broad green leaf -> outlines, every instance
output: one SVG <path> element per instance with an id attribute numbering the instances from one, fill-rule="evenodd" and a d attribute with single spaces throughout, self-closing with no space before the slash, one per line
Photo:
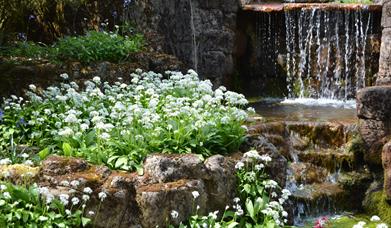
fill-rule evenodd
<path id="1" fill-rule="evenodd" d="M 70 144 L 64 142 L 62 148 L 65 156 L 72 156 L 72 152 L 73 150 Z"/>
<path id="2" fill-rule="evenodd" d="M 50 152 L 49 148 L 46 148 L 44 149 L 39 152 L 38 153 L 39 158 L 42 160 L 43 160 L 48 156 Z"/>

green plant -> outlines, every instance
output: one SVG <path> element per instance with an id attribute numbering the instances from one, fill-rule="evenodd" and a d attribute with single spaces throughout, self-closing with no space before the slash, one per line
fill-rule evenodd
<path id="1" fill-rule="evenodd" d="M 24 57 L 36 59 L 44 58 L 55 62 L 70 61 L 79 61 L 83 63 L 88 63 L 100 61 L 104 61 L 119 62 L 127 59 L 131 53 L 141 50 L 144 44 L 143 36 L 138 34 L 128 37 L 119 35 L 118 31 L 114 32 L 101 32 L 91 31 L 83 36 L 75 36 L 60 38 L 54 45 L 50 46 L 40 43 L 21 41 L 14 42 L 13 44 L 4 48 L 0 52 L 5 56 L 20 57 Z"/>
<path id="2" fill-rule="evenodd" d="M 27 187 L 13 185 L 9 183 L 1 182 L 0 185 L 0 226 L 3 227 L 80 227 L 88 225 L 91 221 L 89 218 L 83 216 L 85 204 L 84 207 L 77 198 L 73 198 L 70 203 L 65 196 L 59 200 L 48 192 L 47 188 L 43 187 L 38 187 L 35 185 Z"/>
<path id="3" fill-rule="evenodd" d="M 104 60 L 114 62 L 119 62 L 127 59 L 130 53 L 141 50 L 144 43 L 143 37 L 140 35 L 135 35 L 131 37 L 124 37 L 115 32 L 102 32 L 90 31 L 85 36 L 69 37 L 61 38 L 54 46 L 56 53 L 56 58 L 63 61 L 66 60 L 75 60 L 87 63 Z"/>
<path id="4" fill-rule="evenodd" d="M 30 84 L 29 98 L 25 101 L 15 96 L 7 99 L 2 107 L 3 112 L 0 125 L 0 142 L 3 146 L 2 151 L 6 159 L 11 157 L 8 150 L 11 136 L 14 144 L 24 144 L 32 146 L 37 146 L 43 149 L 38 155 L 39 159 L 44 159 L 48 154 L 55 153 L 68 156 L 83 157 L 92 163 L 105 164 L 114 169 L 133 170 L 141 170 L 141 163 L 148 154 L 153 152 L 172 153 L 197 153 L 207 157 L 213 154 L 226 154 L 237 150 L 243 141 L 246 129 L 242 126 L 248 114 L 242 109 L 248 102 L 243 95 L 228 91 L 223 87 L 213 90 L 210 81 L 200 81 L 197 74 L 191 70 L 185 75 L 179 72 L 167 72 L 168 79 L 163 79 L 162 75 L 151 72 L 145 73 L 138 69 L 132 76 L 132 84 L 116 82 L 113 86 L 106 82 L 102 83 L 100 78 L 96 77 L 91 81 L 85 81 L 85 87 L 82 91 L 75 82 L 64 83 L 59 87 L 50 87 L 43 91 Z M 64 73 L 63 78 L 69 77 Z"/>
<path id="5" fill-rule="evenodd" d="M 252 150 L 244 154 L 243 161 L 240 161 L 236 164 L 238 184 L 238 198 L 233 199 L 234 204 L 231 210 L 228 205 L 219 220 L 218 216 L 219 212 L 217 211 L 210 213 L 206 216 L 197 215 L 198 209 L 196 215 L 192 216 L 187 224 L 192 228 L 203 227 L 222 227 L 231 228 L 235 227 L 258 228 L 264 227 L 268 228 L 283 227 L 286 222 L 287 212 L 283 210 L 283 205 L 290 195 L 290 193 L 287 189 L 280 190 L 276 182 L 269 179 L 265 169 L 265 165 L 272 160 L 268 155 L 259 155 L 257 151 Z M 179 227 L 186 227 L 182 223 Z"/>

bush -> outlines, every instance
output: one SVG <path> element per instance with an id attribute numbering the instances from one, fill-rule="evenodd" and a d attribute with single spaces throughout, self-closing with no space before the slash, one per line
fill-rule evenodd
<path id="1" fill-rule="evenodd" d="M 99 164 L 103 163 L 115 169 L 133 170 L 139 168 L 142 161 L 151 152 L 174 153 L 196 153 L 206 156 L 219 153 L 225 154 L 237 150 L 242 142 L 246 131 L 242 126 L 247 116 L 246 112 L 240 108 L 248 104 L 243 95 L 228 91 L 223 87 L 213 90 L 210 81 L 200 81 L 196 73 L 192 71 L 184 75 L 178 72 L 167 72 L 168 79 L 163 79 L 163 75 L 150 72 L 145 74 L 139 70 L 132 76 L 132 83 L 128 85 L 120 82 L 111 85 L 106 82 L 102 83 L 99 77 L 95 77 L 92 81 L 85 81 L 85 90 L 80 90 L 76 82 L 64 83 L 59 87 L 50 87 L 43 91 L 39 91 L 34 85 L 30 86 L 29 98 L 26 102 L 21 98 L 14 96 L 6 100 L 0 115 L 0 148 L 7 157 L 12 157 L 13 152 L 8 148 L 15 148 L 14 144 L 26 144 L 43 148 L 39 155 L 41 159 L 51 153 L 56 153 L 68 156 L 84 157 L 91 162 Z M 62 76 L 67 79 L 67 74 Z"/>
<path id="2" fill-rule="evenodd" d="M 41 43 L 25 42 L 17 42 L 2 51 L 2 54 L 6 56 L 14 56 L 32 58 L 36 59 L 43 58 L 49 59 L 53 61 L 79 61 L 83 63 L 89 63 L 97 61 L 102 61 L 119 62 L 127 59 L 128 55 L 134 52 L 141 50 L 144 44 L 143 36 L 139 35 L 135 35 L 130 37 L 125 37 L 113 32 L 102 32 L 90 31 L 85 36 L 67 37 L 59 39 L 58 42 L 51 46 L 47 46 Z"/>
<path id="3" fill-rule="evenodd" d="M 136 35 L 130 38 L 124 37 L 116 33 L 112 33 L 91 31 L 84 36 L 62 38 L 56 43 L 54 47 L 56 51 L 57 59 L 62 60 L 75 60 L 87 63 L 104 60 L 114 62 L 119 62 L 126 59 L 130 53 L 138 51 L 143 47 L 143 37 L 140 35 Z"/>

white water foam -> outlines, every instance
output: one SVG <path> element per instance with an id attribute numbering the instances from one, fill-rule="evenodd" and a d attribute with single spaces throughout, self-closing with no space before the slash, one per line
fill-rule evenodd
<path id="1" fill-rule="evenodd" d="M 355 109 L 356 107 L 356 101 L 354 100 L 341 100 L 322 98 L 317 99 L 311 98 L 294 98 L 290 99 L 286 99 L 282 101 L 281 100 L 281 104 L 295 105 L 295 104 L 307 106 L 311 106 L 330 107 L 338 108 L 351 109 Z"/>

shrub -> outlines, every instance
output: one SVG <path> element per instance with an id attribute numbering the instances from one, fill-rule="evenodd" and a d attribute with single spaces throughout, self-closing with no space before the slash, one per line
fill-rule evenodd
<path id="1" fill-rule="evenodd" d="M 125 37 L 113 32 L 101 32 L 91 31 L 83 36 L 76 36 L 61 38 L 53 46 L 47 46 L 41 43 L 21 41 L 16 42 L 12 45 L 2 50 L 2 54 L 6 56 L 14 56 L 32 58 L 36 59 L 43 58 L 49 59 L 52 61 L 79 61 L 83 63 L 89 63 L 99 61 L 119 62 L 127 59 L 128 55 L 134 52 L 141 50 L 144 44 L 143 36 L 137 34 L 130 37 Z"/>
<path id="2" fill-rule="evenodd" d="M 143 43 L 143 37 L 140 35 L 136 35 L 130 38 L 122 36 L 116 33 L 112 33 L 91 31 L 84 36 L 62 38 L 56 43 L 54 47 L 56 51 L 57 59 L 62 60 L 75 60 L 87 63 L 104 60 L 114 62 L 119 62 L 126 59 L 130 53 L 141 50 Z"/>

